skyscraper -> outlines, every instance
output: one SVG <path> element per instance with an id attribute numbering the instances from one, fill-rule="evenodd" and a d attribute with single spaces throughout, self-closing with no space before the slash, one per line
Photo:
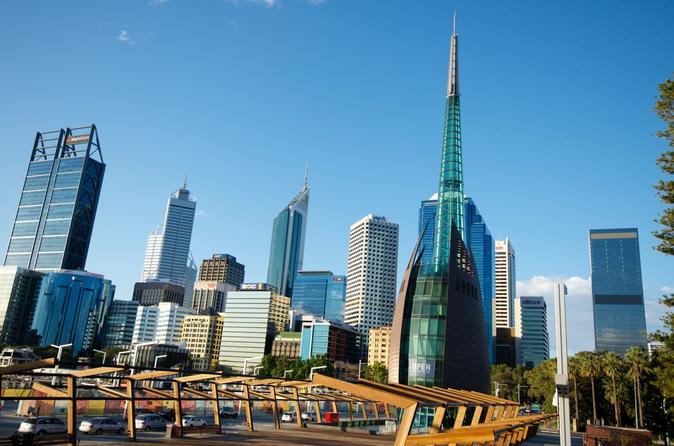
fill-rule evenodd
<path id="1" fill-rule="evenodd" d="M 430 386 L 450 387 L 489 392 L 489 374 L 485 322 L 476 268 L 469 250 L 464 241 L 464 207 L 459 88 L 458 79 L 458 38 L 454 30 L 451 40 L 448 86 L 447 90 L 439 188 L 432 263 L 424 265 L 422 260 L 427 247 L 421 247 L 423 236 L 417 243 L 403 277 L 394 316 L 389 355 L 389 382 Z"/>
<path id="2" fill-rule="evenodd" d="M 199 281 L 216 281 L 230 284 L 238 286 L 244 282 L 245 274 L 245 266 L 237 262 L 236 257 L 228 254 L 214 254 L 211 259 L 203 259 L 199 273 Z"/>
<path id="3" fill-rule="evenodd" d="M 100 337 L 100 348 L 115 348 L 128 349 L 132 343 L 134 326 L 139 305 L 138 301 L 114 300 L 108 310 Z"/>
<path id="4" fill-rule="evenodd" d="M 294 279 L 297 272 L 301 270 L 303 265 L 303 255 L 307 221 L 309 198 L 309 188 L 305 175 L 305 181 L 302 189 L 293 199 L 278 215 L 274 220 L 272 233 L 267 282 L 277 288 L 281 295 L 292 297 Z"/>
<path id="5" fill-rule="evenodd" d="M 495 286 L 494 282 L 495 254 L 495 248 L 494 241 L 483 217 L 471 197 L 464 197 L 464 214 L 466 238 L 465 242 L 471 252 L 478 276 L 484 314 L 487 345 L 490 365 L 494 363 L 494 352 L 492 326 L 493 316 L 493 301 Z"/>
<path id="6" fill-rule="evenodd" d="M 196 206 L 196 201 L 191 195 L 189 190 L 184 186 L 170 195 L 163 222 L 149 235 L 143 270 L 141 278 L 141 282 L 156 281 L 168 282 L 191 289 L 193 282 L 187 283 L 188 276 L 187 271 L 190 245 Z"/>
<path id="7" fill-rule="evenodd" d="M 318 318 L 338 322 L 343 322 L 344 318 L 344 309 L 346 294 L 346 276 L 335 275 L 329 271 L 299 271 L 296 277 L 293 294 L 291 309 L 296 310 L 298 314 L 304 314 L 316 316 Z"/>
<path id="8" fill-rule="evenodd" d="M 423 250 L 422 259 L 422 264 L 427 265 L 431 265 L 433 258 L 433 247 L 435 235 L 435 222 L 437 214 L 438 194 L 434 193 L 429 199 L 421 201 L 418 220 L 418 237 L 421 237 L 421 242 L 420 249 Z"/>
<path id="9" fill-rule="evenodd" d="M 361 336 L 360 354 L 363 359 L 367 357 L 369 333 L 370 328 L 376 328 L 391 325 L 394 307 L 397 276 L 398 240 L 399 232 L 398 224 L 388 221 L 385 217 L 369 214 L 350 226 L 346 294 L 344 322 L 355 328 Z"/>
<path id="10" fill-rule="evenodd" d="M 589 233 L 594 324 L 595 328 L 595 348 L 599 350 L 612 351 L 622 355 L 629 348 L 635 346 L 647 347 L 647 338 L 638 233 L 637 228 L 620 228 L 618 229 L 593 229 Z"/>
<path id="11" fill-rule="evenodd" d="M 61 269 L 84 270 L 105 170 L 96 125 L 37 133 L 35 139 L 18 209 L 4 264 L 17 266 L 45 272 Z"/>
<path id="12" fill-rule="evenodd" d="M 495 291 L 493 309 L 494 309 L 493 320 L 493 330 L 494 336 L 496 328 L 510 328 L 514 327 L 514 299 L 516 295 L 516 261 L 514 248 L 508 237 L 504 240 L 499 240 L 495 241 Z"/>
<path id="13" fill-rule="evenodd" d="M 514 302 L 515 310 L 515 330 L 517 363 L 528 367 L 534 367 L 543 361 L 549 358 L 549 338 L 547 326 L 547 308 L 544 297 L 539 296 L 521 296 L 516 298 Z"/>
<path id="14" fill-rule="evenodd" d="M 59 270 L 61 271 L 47 273 L 42 280 L 32 325 L 32 343 L 42 347 L 46 347 L 52 344 L 61 344 L 72 343 L 73 353 L 78 354 L 82 351 L 87 351 L 94 347 L 97 338 L 101 332 L 108 309 L 114 298 L 115 286 L 101 275 L 82 271 Z"/>
<path id="15" fill-rule="evenodd" d="M 494 271 L 494 241 L 484 219 L 478 210 L 473 200 L 469 197 L 464 197 L 464 214 L 465 244 L 470 250 L 477 271 L 482 299 L 486 327 L 487 343 L 489 359 L 490 364 L 494 362 L 494 351 L 492 327 L 493 321 Z M 435 222 L 439 196 L 435 194 L 427 200 L 422 200 L 419 213 L 418 236 L 422 238 L 419 249 L 423 252 L 421 258 L 422 264 L 429 265 L 433 259 L 433 243 L 435 235 Z"/>
<path id="16" fill-rule="evenodd" d="M 243 284 L 240 291 L 230 292 L 227 297 L 228 301 L 225 309 L 219 357 L 219 364 L 236 373 L 242 372 L 247 375 L 254 366 L 261 361 L 263 355 L 271 352 L 271 346 L 276 335 L 284 331 L 288 324 L 288 312 L 290 305 L 290 299 L 285 296 L 279 295 L 274 288 L 266 284 Z"/>
<path id="17" fill-rule="evenodd" d="M 212 315 L 217 313 L 224 312 L 228 293 L 237 290 L 237 286 L 232 284 L 221 282 L 200 280 L 195 283 L 193 297 L 191 305 L 197 314 L 208 314 Z"/>
<path id="18" fill-rule="evenodd" d="M 0 271 L 0 345 L 20 345 L 28 343 L 28 334 L 32 323 L 33 317 L 43 275 L 42 273 L 15 266 L 1 266 Z"/>

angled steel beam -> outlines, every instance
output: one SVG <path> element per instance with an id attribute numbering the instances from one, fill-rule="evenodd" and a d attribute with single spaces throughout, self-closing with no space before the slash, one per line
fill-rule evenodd
<path id="1" fill-rule="evenodd" d="M 41 360 L 28 362 L 10 366 L 0 367 L 0 375 L 14 374 L 18 374 L 19 372 L 28 371 L 40 368 L 53 367 L 56 362 L 55 358 L 50 358 Z"/>
<path id="2" fill-rule="evenodd" d="M 70 373 L 70 375 L 77 378 L 94 377 L 108 374 L 124 370 L 124 367 L 97 367 L 89 369 L 81 370 L 77 370 Z"/>

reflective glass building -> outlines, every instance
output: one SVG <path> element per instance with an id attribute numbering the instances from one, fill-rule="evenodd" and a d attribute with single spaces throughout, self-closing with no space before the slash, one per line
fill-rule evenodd
<path id="1" fill-rule="evenodd" d="M 595 328 L 595 350 L 612 351 L 622 355 L 629 348 L 635 346 L 647 347 L 647 333 L 642 282 L 638 232 L 636 228 L 622 228 L 618 229 L 594 229 L 589 232 L 594 324 Z"/>
<path id="2" fill-rule="evenodd" d="M 126 349 L 131 346 L 135 322 L 139 304 L 138 301 L 114 300 L 108 310 L 100 337 L 99 344 L 101 348 L 117 348 Z"/>
<path id="3" fill-rule="evenodd" d="M 281 295 L 292 297 L 294 280 L 296 275 L 302 268 L 309 199 L 309 190 L 306 179 L 303 188 L 293 199 L 278 215 L 274 220 L 273 225 L 268 269 L 267 282 L 275 287 Z"/>
<path id="4" fill-rule="evenodd" d="M 318 318 L 332 321 L 343 322 L 344 318 L 344 307 L 346 295 L 346 276 L 333 275 L 331 271 L 299 271 L 295 279 L 291 308 L 299 314 L 313 315 Z"/>
<path id="5" fill-rule="evenodd" d="M 478 208 L 470 197 L 464 197 L 465 241 L 470 250 L 478 276 L 483 308 L 488 352 L 490 365 L 494 363 L 494 350 L 492 332 L 492 312 L 493 298 L 495 291 L 494 271 L 495 263 L 495 246 L 494 241 L 483 217 L 479 212 Z"/>
<path id="6" fill-rule="evenodd" d="M 18 209 L 15 220 L 4 264 L 19 266 L 39 271 L 54 271 L 60 269 L 83 270 L 85 266 L 105 169 L 96 126 L 92 125 L 87 127 L 62 129 L 48 132 L 38 132 L 35 139 Z"/>
<path id="7" fill-rule="evenodd" d="M 352 327 L 346 324 L 322 320 L 315 320 L 315 321 L 303 323 L 301 334 L 300 356 L 302 360 L 307 360 L 315 356 L 326 355 L 333 362 L 337 361 L 351 363 L 357 363 L 360 358 L 359 348 L 357 342 L 359 335 L 357 331 Z"/>
<path id="8" fill-rule="evenodd" d="M 101 331 L 108 310 L 113 300 L 115 289 L 110 280 L 106 280 L 101 275 L 79 271 L 60 270 L 46 274 L 43 279 L 40 289 L 31 331 L 32 343 L 42 347 L 46 347 L 52 344 L 58 345 L 72 343 L 73 352 L 78 353 L 89 350 L 94 347 L 94 343 Z"/>
<path id="9" fill-rule="evenodd" d="M 423 258 L 427 247 L 421 246 L 423 234 L 413 252 L 403 277 L 394 315 L 389 356 L 389 382 L 415 385 L 448 387 L 489 392 L 489 372 L 485 322 L 477 271 L 468 247 L 465 242 L 462 152 L 458 74 L 458 37 L 454 31 L 451 40 L 449 77 L 446 99 L 444 131 L 432 262 L 424 265 Z"/>
<path id="10" fill-rule="evenodd" d="M 422 201 L 419 209 L 418 226 L 418 236 L 421 237 L 421 244 L 419 248 L 423 250 L 422 259 L 422 263 L 427 265 L 431 263 L 433 259 L 433 246 L 435 234 L 435 223 L 437 211 L 438 195 L 436 193 L 427 200 Z"/>
<path id="11" fill-rule="evenodd" d="M 31 325 L 43 275 L 42 273 L 15 266 L 1 266 L 0 271 L 0 345 L 23 345 L 29 342 L 28 335 Z"/>

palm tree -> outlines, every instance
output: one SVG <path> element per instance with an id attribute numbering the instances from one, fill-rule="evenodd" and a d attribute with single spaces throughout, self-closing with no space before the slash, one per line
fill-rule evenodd
<path id="1" fill-rule="evenodd" d="M 638 416 L 634 415 L 638 420 L 637 424 L 643 428 L 643 406 L 641 390 L 641 379 L 645 374 L 649 372 L 649 363 L 648 356 L 645 349 L 642 347 L 633 347 L 628 349 L 625 355 L 625 360 L 628 365 L 628 375 L 633 378 L 634 382 L 636 399 L 635 404 L 635 412 L 638 407 Z"/>
<path id="2" fill-rule="evenodd" d="M 576 425 L 576 429 L 579 429 L 580 420 L 579 417 L 578 392 L 577 391 L 577 379 L 579 375 L 580 367 L 580 360 L 575 357 L 570 357 L 568 360 L 568 370 L 570 379 L 573 381 L 574 389 L 575 413 Z"/>
<path id="3" fill-rule="evenodd" d="M 622 365 L 622 360 L 619 355 L 614 352 L 605 352 L 602 356 L 602 361 L 605 374 L 611 379 L 611 387 L 612 393 L 611 397 L 614 407 L 614 411 L 616 423 L 616 426 L 620 427 L 619 402 L 619 397 L 616 380 L 621 371 Z"/>
<path id="4" fill-rule="evenodd" d="M 599 373 L 599 365 L 597 360 L 597 356 L 594 352 L 580 352 L 576 354 L 579 364 L 579 376 L 590 380 L 591 384 L 592 396 L 593 420 L 594 425 L 598 423 L 597 416 L 595 385 L 595 379 Z"/>

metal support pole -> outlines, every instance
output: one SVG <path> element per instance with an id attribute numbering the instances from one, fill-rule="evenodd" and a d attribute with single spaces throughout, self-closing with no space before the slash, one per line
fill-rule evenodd
<path id="1" fill-rule="evenodd" d="M 292 392 L 293 400 L 295 405 L 296 421 L 297 425 L 301 428 L 305 426 L 304 425 L 301 418 L 301 405 L 299 399 L 299 395 L 298 391 L 296 387 L 292 387 Z"/>
<path id="2" fill-rule="evenodd" d="M 172 384 L 173 390 L 174 404 L 175 420 L 175 424 L 179 426 L 180 431 L 180 435 L 182 438 L 182 430 L 183 424 L 181 402 L 181 391 L 180 387 L 181 383 L 173 380 Z"/>
<path id="3" fill-rule="evenodd" d="M 243 398 L 245 399 L 246 409 L 246 416 L 247 420 L 248 430 L 252 432 L 254 429 L 252 413 L 252 407 L 251 403 L 249 390 L 249 386 L 245 384 L 242 385 L 243 393 Z"/>
<path id="4" fill-rule="evenodd" d="M 352 403 L 353 402 L 349 401 L 347 403 L 347 408 L 348 414 L 350 421 L 352 421 L 354 420 L 353 413 Z"/>
<path id="5" fill-rule="evenodd" d="M 281 428 L 279 419 L 278 406 L 276 393 L 276 389 L 273 385 L 268 387 L 270 395 L 272 399 L 271 406 L 272 404 L 272 412 L 274 423 L 275 430 L 280 430 Z"/>
<path id="6" fill-rule="evenodd" d="M 378 419 L 376 420 L 380 419 L 379 412 L 379 406 L 377 402 L 375 401 L 372 402 L 374 411 L 375 418 Z"/>
<path id="7" fill-rule="evenodd" d="M 219 396 L 216 383 L 211 383 L 210 385 L 213 398 L 212 400 L 214 419 L 214 424 L 217 426 L 219 433 L 221 428 L 220 411 L 219 400 Z"/>
<path id="8" fill-rule="evenodd" d="M 77 446 L 77 424 L 76 420 L 77 410 L 76 402 L 77 396 L 77 391 L 75 377 L 70 376 L 66 377 L 68 398 L 67 409 L 67 426 L 70 444 L 73 446 Z"/>
<path id="9" fill-rule="evenodd" d="M 318 423 L 322 423 L 322 418 L 320 405 L 320 401 L 316 400 L 314 400 L 314 410 L 316 413 L 316 422 Z"/>
<path id="10" fill-rule="evenodd" d="M 133 380 L 126 378 L 127 398 L 127 437 L 128 441 L 135 442 L 137 439 L 135 423 L 135 405 L 134 384 Z"/>
<path id="11" fill-rule="evenodd" d="M 554 283 L 556 337 L 557 345 L 557 374 L 555 378 L 555 382 L 557 387 L 557 402 L 559 417 L 559 424 L 560 446 L 571 446 L 570 427 L 570 411 L 567 348 L 565 295 L 567 294 L 567 287 L 562 283 Z"/>

